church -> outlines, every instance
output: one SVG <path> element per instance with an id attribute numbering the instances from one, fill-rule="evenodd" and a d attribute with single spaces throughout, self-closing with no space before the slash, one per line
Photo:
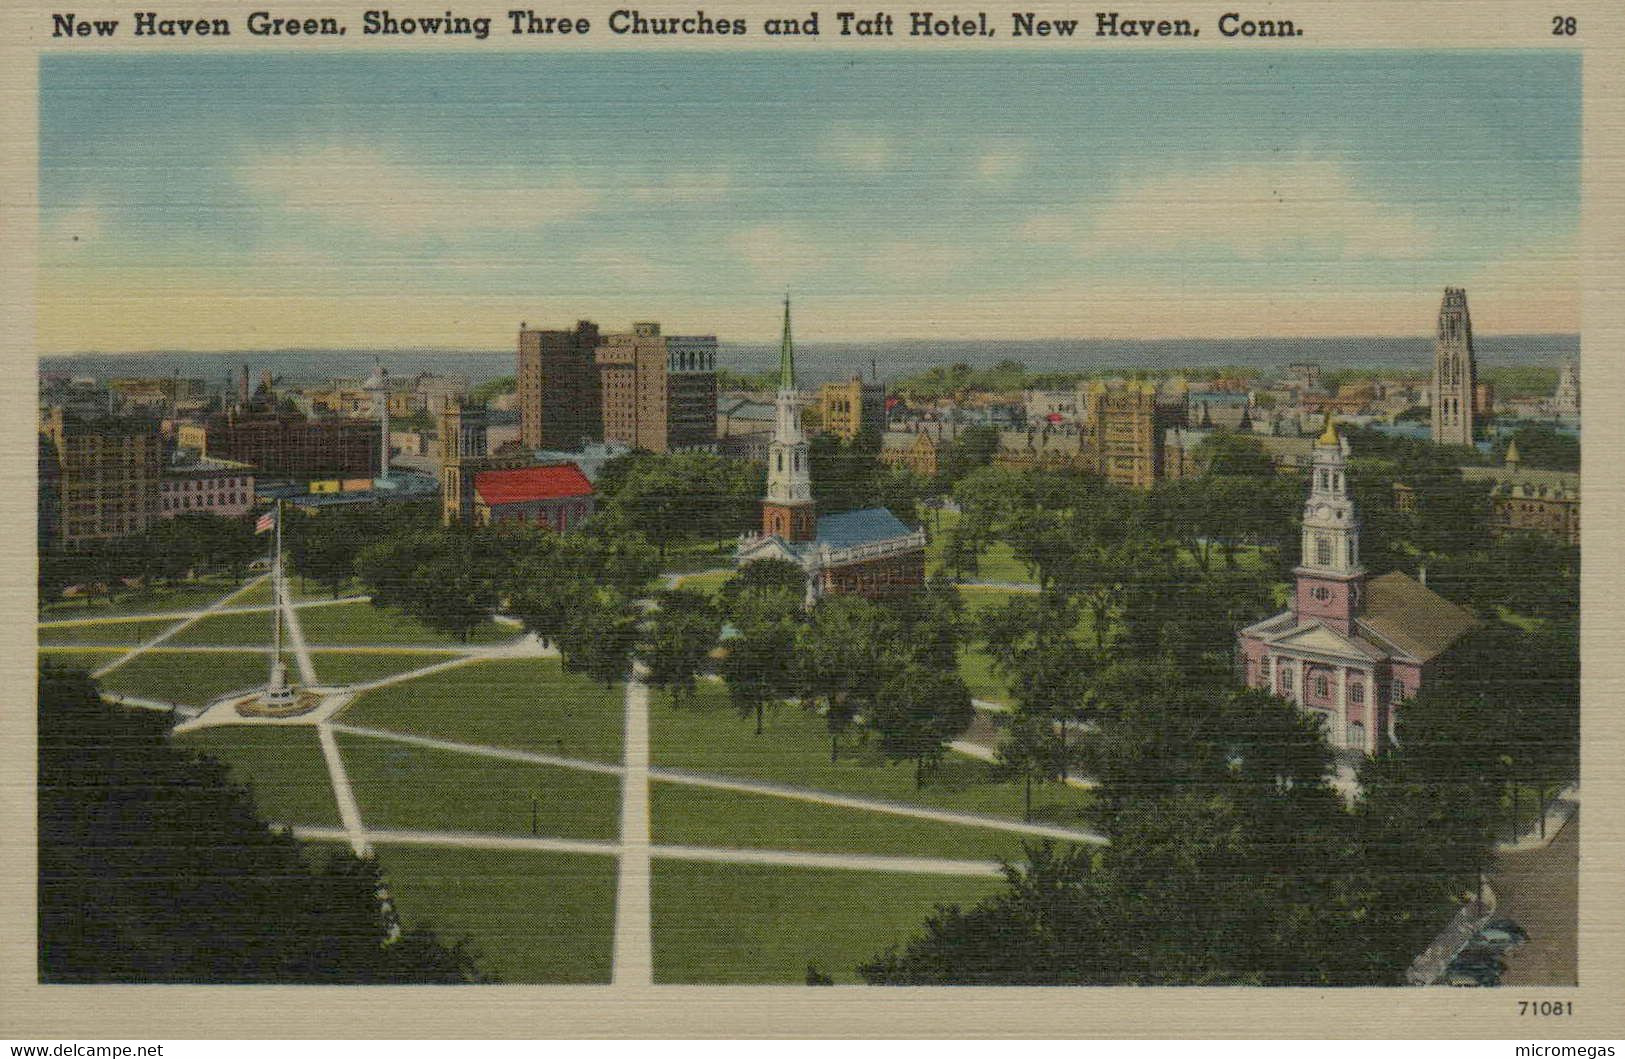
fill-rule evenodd
<path id="1" fill-rule="evenodd" d="M 1471 612 L 1441 597 L 1403 572 L 1368 577 L 1359 557 L 1359 524 L 1347 479 L 1346 446 L 1329 419 L 1313 450 L 1310 491 L 1303 515 L 1302 552 L 1290 609 L 1242 630 L 1238 635 L 1242 674 L 1248 686 L 1267 689 L 1322 718 L 1325 735 L 1333 747 L 1372 754 L 1385 742 L 1396 742 L 1396 715 L 1401 703 L 1436 675 L 1439 659 L 1477 623 Z"/>
<path id="2" fill-rule="evenodd" d="M 883 506 L 816 517 L 811 482 L 809 448 L 801 423 L 802 398 L 796 389 L 789 298 L 785 298 L 779 386 L 775 404 L 775 429 L 769 448 L 766 497 L 762 501 L 762 531 L 743 537 L 736 552 L 737 566 L 772 557 L 801 565 L 807 578 L 806 599 L 809 606 L 824 594 L 847 594 L 879 599 L 912 591 L 924 584 L 925 538 L 922 530 L 911 530 Z"/>

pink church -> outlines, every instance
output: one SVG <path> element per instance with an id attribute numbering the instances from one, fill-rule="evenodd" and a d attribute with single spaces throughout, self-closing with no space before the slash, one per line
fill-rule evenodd
<path id="1" fill-rule="evenodd" d="M 1326 737 L 1333 747 L 1375 753 L 1382 737 L 1394 742 L 1397 707 L 1434 675 L 1439 657 L 1477 623 L 1471 612 L 1444 599 L 1408 575 L 1396 572 L 1368 579 L 1359 557 L 1359 525 L 1347 484 L 1345 444 L 1329 422 L 1314 447 L 1310 493 L 1304 509 L 1301 556 L 1291 608 L 1241 631 L 1238 636 L 1243 676 L 1249 686 L 1268 689 L 1322 718 Z"/>

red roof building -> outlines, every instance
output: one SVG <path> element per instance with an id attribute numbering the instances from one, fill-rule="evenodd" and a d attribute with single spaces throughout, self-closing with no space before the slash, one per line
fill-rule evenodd
<path id="1" fill-rule="evenodd" d="M 481 525 L 507 521 L 518 521 L 547 526 L 560 531 L 575 528 L 593 515 L 595 504 L 594 488 L 578 466 L 572 463 L 481 471 L 474 475 L 474 505 L 476 521 Z"/>

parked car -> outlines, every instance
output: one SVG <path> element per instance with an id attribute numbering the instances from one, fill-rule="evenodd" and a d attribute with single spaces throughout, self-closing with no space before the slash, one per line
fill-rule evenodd
<path id="1" fill-rule="evenodd" d="M 1473 944 L 1506 948 L 1520 944 L 1527 940 L 1527 932 L 1513 920 L 1501 917 L 1488 920 L 1474 936 Z"/>
<path id="2" fill-rule="evenodd" d="M 1506 964 L 1501 954 L 1503 950 L 1472 944 L 1471 943 L 1451 960 L 1450 968 L 1488 968 L 1498 976 L 1505 972 Z"/>

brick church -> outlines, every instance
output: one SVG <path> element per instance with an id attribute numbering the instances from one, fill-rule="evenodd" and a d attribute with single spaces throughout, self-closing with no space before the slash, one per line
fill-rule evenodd
<path id="1" fill-rule="evenodd" d="M 1248 686 L 1269 689 L 1323 719 L 1325 735 L 1333 747 L 1373 754 L 1384 741 L 1395 742 L 1397 708 L 1435 675 L 1440 657 L 1477 623 L 1473 615 L 1402 572 L 1368 578 L 1359 555 L 1359 524 L 1347 481 L 1345 445 L 1328 418 L 1326 429 L 1314 446 L 1310 490 L 1303 517 L 1302 552 L 1290 609 L 1240 631 L 1238 638 L 1243 675 Z"/>
<path id="2" fill-rule="evenodd" d="M 924 584 L 925 542 L 923 531 L 911 530 L 883 506 L 816 517 L 812 494 L 809 449 L 801 424 L 801 398 L 796 389 L 789 301 L 786 297 L 774 434 L 768 450 L 767 494 L 762 503 L 762 530 L 741 540 L 735 559 L 738 566 L 770 557 L 796 563 L 806 572 L 808 605 L 824 594 L 849 594 L 878 599 L 910 591 Z"/>

